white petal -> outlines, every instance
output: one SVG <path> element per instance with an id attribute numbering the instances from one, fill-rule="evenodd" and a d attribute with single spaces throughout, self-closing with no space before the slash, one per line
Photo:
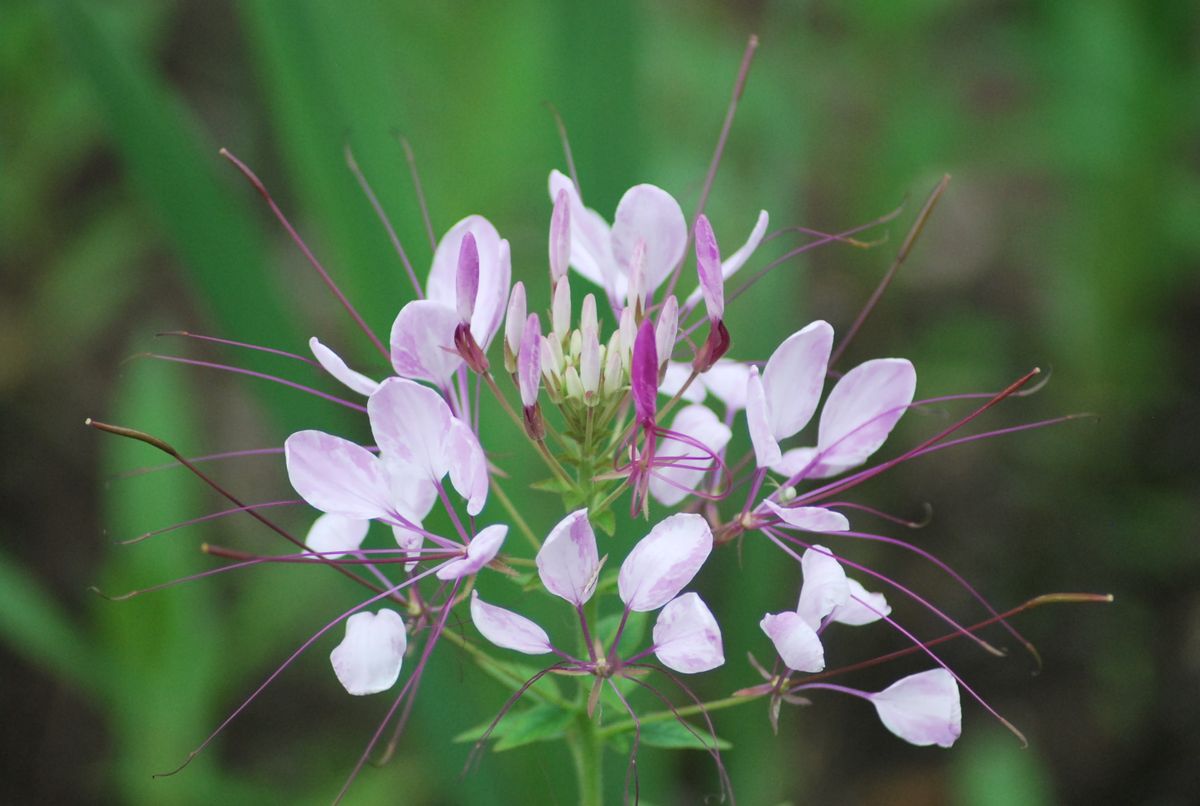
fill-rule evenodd
<path id="1" fill-rule="evenodd" d="M 450 460 L 447 444 L 453 418 L 449 408 L 438 393 L 415 382 L 399 378 L 390 378 L 381 383 L 379 390 L 368 399 L 368 415 L 375 440 L 383 454 L 410 463 L 437 481 L 444 477 L 449 467 Z"/>
<path id="2" fill-rule="evenodd" d="M 455 372 L 463 362 L 455 349 L 454 336 L 459 320 L 454 304 L 447 305 L 428 299 L 409 302 L 402 308 L 393 325 L 390 337 L 391 359 L 394 371 L 401 377 L 428 381 L 440 387 L 446 386 Z"/>
<path id="3" fill-rule="evenodd" d="M 369 530 L 370 520 L 349 518 L 340 515 L 327 513 L 318 517 L 311 527 L 305 538 L 305 545 L 310 551 L 322 554 L 324 559 L 334 559 L 359 549 Z"/>
<path id="4" fill-rule="evenodd" d="M 547 633 L 534 622 L 509 610 L 488 604 L 479 599 L 477 591 L 472 590 L 471 594 L 470 611 L 473 623 L 485 638 L 496 646 L 532 655 L 545 654 L 553 650 Z"/>
<path id="5" fill-rule="evenodd" d="M 581 605 L 591 598 L 597 582 L 600 566 L 595 535 L 588 519 L 587 508 L 572 512 L 555 526 L 536 555 L 536 562 L 540 578 L 548 591 L 576 605 Z"/>
<path id="6" fill-rule="evenodd" d="M 770 419 L 771 415 L 761 378 L 756 367 L 751 367 L 746 394 L 746 410 L 747 426 L 755 454 L 757 467 L 761 469 L 774 466 L 781 460 L 782 456 L 778 442 L 773 434 Z"/>
<path id="7" fill-rule="evenodd" d="M 951 747 L 961 734 L 961 703 L 957 682 L 947 670 L 939 668 L 902 678 L 883 691 L 871 695 L 871 699 L 884 726 L 897 736 L 915 745 L 924 746 L 936 744 L 942 747 Z"/>
<path id="8" fill-rule="evenodd" d="M 436 487 L 427 470 L 395 455 L 383 455 L 382 459 L 385 467 L 396 512 L 413 523 L 421 522 L 431 510 L 438 497 Z"/>
<path id="9" fill-rule="evenodd" d="M 782 613 L 765 615 L 760 622 L 760 627 L 770 638 L 781 658 L 788 667 L 796 671 L 812 673 L 823 671 L 825 664 L 823 648 L 818 634 L 797 613 L 789 611 Z"/>
<path id="10" fill-rule="evenodd" d="M 849 588 L 844 570 L 839 562 L 823 546 L 814 546 L 805 551 L 801 561 L 803 575 L 804 579 L 796 611 L 813 630 L 819 629 L 822 620 L 836 608 L 845 604 L 849 598 Z"/>
<path id="11" fill-rule="evenodd" d="M 721 666 L 724 662 L 721 633 L 718 625 L 710 610 L 696 593 L 688 592 L 670 601 L 660 613 L 653 630 L 654 653 L 664 665 L 678 672 L 690 674 L 704 672 Z"/>
<path id="12" fill-rule="evenodd" d="M 318 362 L 331 376 L 355 392 L 368 396 L 373 393 L 378 386 L 378 382 L 352 369 L 332 350 L 321 343 L 316 337 L 312 337 L 309 343 L 310 349 Z"/>
<path id="13" fill-rule="evenodd" d="M 611 233 L 612 253 L 616 263 L 629 278 L 633 256 L 638 243 L 644 243 L 644 277 L 646 294 L 652 294 L 682 260 L 687 242 L 687 224 L 678 202 L 667 192 L 651 184 L 639 184 L 626 191 L 618 204 Z"/>
<path id="14" fill-rule="evenodd" d="M 867 591 L 861 584 L 852 578 L 847 578 L 851 596 L 846 603 L 836 608 L 832 614 L 832 620 L 841 623 L 852 626 L 860 626 L 877 621 L 890 614 L 891 610 L 883 593 L 871 592 Z"/>
<path id="15" fill-rule="evenodd" d="M 457 418 L 452 418 L 449 438 L 446 445 L 451 483 L 457 492 L 467 500 L 467 512 L 473 517 L 479 514 L 486 502 L 489 486 L 489 478 L 487 460 L 480 443 L 470 427 Z"/>
<path id="16" fill-rule="evenodd" d="M 332 651 L 330 658 L 337 678 L 351 695 L 368 695 L 389 689 L 398 678 L 407 644 L 405 626 L 400 616 L 392 610 L 382 609 L 376 614 L 365 612 L 356 613 L 347 619 L 345 639 Z"/>
<path id="17" fill-rule="evenodd" d="M 776 440 L 782 440 L 799 432 L 810 420 L 817 407 L 823 387 L 833 341 L 833 328 L 827 323 L 819 319 L 787 338 L 773 354 L 762 373 L 762 380 L 772 433 Z"/>
<path id="18" fill-rule="evenodd" d="M 610 229 L 603 217 L 592 209 L 584 207 L 572 180 L 556 170 L 552 170 L 549 181 L 550 197 L 553 202 L 560 190 L 566 190 L 569 202 L 571 238 L 570 266 L 583 276 L 606 290 L 611 298 L 620 299 L 624 297 L 627 281 L 623 276 L 619 276 L 613 261 L 610 243 Z"/>
<path id="19" fill-rule="evenodd" d="M 384 467 L 378 458 L 362 447 L 341 438 L 313 430 L 294 433 L 285 442 L 285 458 L 289 479 L 296 492 L 308 503 L 321 511 L 361 519 L 385 518 L 392 508 L 391 495 Z"/>
<path id="20" fill-rule="evenodd" d="M 822 412 L 818 434 L 818 445 L 823 463 L 838 466 L 843 469 L 861 464 L 881 446 L 912 400 L 915 392 L 916 377 L 913 365 L 905 359 L 876 359 L 857 366 L 840 379 L 831 392 Z"/>
<path id="21" fill-rule="evenodd" d="M 663 396 L 672 397 L 676 395 L 690 376 L 692 371 L 690 366 L 675 362 L 668 362 L 663 379 L 659 386 L 659 394 Z M 702 382 L 702 376 L 698 376 L 690 385 L 681 396 L 683 400 L 694 403 L 702 403 L 706 396 L 705 386 Z"/>
<path id="22" fill-rule="evenodd" d="M 722 262 L 722 276 L 727 279 L 738 271 L 753 254 L 763 239 L 769 224 L 769 216 L 766 210 L 761 210 L 755 224 L 746 242 L 737 250 Z"/>
<path id="23" fill-rule="evenodd" d="M 746 408 L 747 386 L 750 374 L 750 365 L 728 359 L 720 359 L 697 380 L 702 380 L 706 389 L 723 403 L 728 411 L 738 411 Z"/>
<path id="24" fill-rule="evenodd" d="M 789 525 L 806 531 L 817 532 L 834 532 L 845 531 L 849 529 L 849 523 L 845 516 L 840 513 L 821 507 L 782 507 L 770 501 L 766 501 L 768 508 Z"/>
<path id="25" fill-rule="evenodd" d="M 675 466 L 659 467 L 654 471 L 649 484 L 650 493 L 664 506 L 675 506 L 695 490 L 708 470 L 717 467 L 713 459 L 694 447 L 678 441 L 663 438 L 656 452 L 656 460 L 678 459 L 682 464 Z M 704 445 L 715 454 L 722 450 L 728 443 L 731 437 L 731 430 L 703 405 L 698 404 L 685 407 L 677 414 L 671 426 L 671 430 L 687 435 Z"/>
<path id="26" fill-rule="evenodd" d="M 426 287 L 426 298 L 451 308 L 456 308 L 456 280 L 458 259 L 463 238 L 468 231 L 474 236 L 479 256 L 479 283 L 474 311 L 471 320 L 471 332 L 477 341 L 485 350 L 495 333 L 505 309 L 511 276 L 511 266 L 502 253 L 501 239 L 495 227 L 483 216 L 471 215 L 455 223 L 440 240 L 436 249 Z"/>
<path id="27" fill-rule="evenodd" d="M 666 518 L 654 527 L 648 535 L 636 544 L 622 565 L 618 577 L 619 594 L 630 610 L 641 612 L 655 610 L 674 598 L 694 577 L 710 553 L 713 542 L 711 530 L 706 520 L 698 514 L 680 513 Z"/>
<path id="28" fill-rule="evenodd" d="M 422 549 L 424 544 L 424 537 L 421 532 L 394 525 L 391 530 L 398 546 L 407 552 L 416 553 Z M 420 559 L 415 558 L 405 563 L 405 571 L 413 571 Z M 413 525 L 420 525 L 418 522 Z"/>
<path id="29" fill-rule="evenodd" d="M 493 560 L 498 553 L 506 537 L 508 528 L 506 525 L 492 525 L 478 532 L 467 546 L 464 557 L 446 563 L 436 573 L 437 578 L 447 582 L 476 573 Z"/>

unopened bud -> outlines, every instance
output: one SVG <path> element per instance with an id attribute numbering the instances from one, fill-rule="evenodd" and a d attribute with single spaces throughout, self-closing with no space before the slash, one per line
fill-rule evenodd
<path id="1" fill-rule="evenodd" d="M 659 362 L 656 349 L 654 325 L 647 319 L 642 324 L 638 331 L 634 347 L 630 376 L 631 390 L 638 423 L 652 423 L 656 416 Z"/>
<path id="2" fill-rule="evenodd" d="M 580 329 L 586 333 L 591 328 L 598 336 L 599 326 L 595 296 L 589 293 L 584 298 L 581 310 L 580 323 Z"/>
<path id="3" fill-rule="evenodd" d="M 581 382 L 580 375 L 574 366 L 568 366 L 563 377 L 563 383 L 566 397 L 583 400 L 585 391 Z"/>
<path id="4" fill-rule="evenodd" d="M 536 313 L 529 315 L 524 330 L 517 359 L 518 375 L 518 385 L 523 406 L 528 410 L 536 405 L 540 383 L 541 369 L 541 345 L 540 322 Z"/>
<path id="5" fill-rule="evenodd" d="M 463 324 L 469 324 L 475 307 L 479 284 L 479 256 L 475 236 L 468 232 L 463 235 L 459 253 L 456 277 L 456 305 L 459 318 Z"/>
<path id="6" fill-rule="evenodd" d="M 660 366 L 670 359 L 673 352 L 678 331 L 678 303 L 675 295 L 669 295 L 660 309 L 656 330 L 656 348 L 660 363 Z"/>
<path id="7" fill-rule="evenodd" d="M 700 215 L 695 224 L 695 251 L 697 262 L 697 270 L 701 291 L 704 298 L 709 319 L 716 321 L 723 319 L 724 301 L 723 291 L 724 279 L 719 251 L 714 232 L 706 216 Z"/>
<path id="8" fill-rule="evenodd" d="M 552 331 L 556 340 L 561 342 L 567 338 L 570 328 L 571 310 L 570 284 L 568 278 L 564 276 L 559 279 L 554 288 L 551 311 L 552 317 Z"/>
<path id="9" fill-rule="evenodd" d="M 620 346 L 619 334 L 614 333 L 607 346 L 604 365 L 602 392 L 603 396 L 608 397 L 616 394 L 623 387 L 624 375 L 624 370 Z"/>
<path id="10" fill-rule="evenodd" d="M 593 396 L 599 389 L 601 365 L 600 346 L 595 328 L 584 328 L 581 332 L 581 349 L 579 361 L 579 367 L 580 377 L 584 391 L 589 397 Z"/>
<path id="11" fill-rule="evenodd" d="M 518 281 L 512 288 L 507 310 L 505 325 L 505 368 L 510 373 L 516 372 L 517 356 L 521 347 L 521 340 L 526 321 L 526 298 L 525 289 L 522 282 Z"/>
<path id="12" fill-rule="evenodd" d="M 571 244 L 569 198 L 566 189 L 561 189 L 555 198 L 550 228 L 549 245 L 549 260 L 552 285 L 556 287 L 560 279 L 566 276 L 569 264 Z"/>
<path id="13" fill-rule="evenodd" d="M 622 310 L 619 322 L 618 331 L 620 335 L 620 348 L 624 356 L 631 356 L 637 332 L 637 328 L 634 311 L 631 306 L 627 306 Z M 628 359 L 626 359 L 626 364 L 628 367 Z"/>

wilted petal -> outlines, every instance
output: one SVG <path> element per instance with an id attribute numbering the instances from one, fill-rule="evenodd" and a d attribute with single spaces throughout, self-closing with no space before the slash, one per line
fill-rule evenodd
<path id="1" fill-rule="evenodd" d="M 698 277 L 709 320 L 719 320 L 723 319 L 724 303 L 724 281 L 718 245 L 710 223 L 706 216 L 700 215 L 696 221 L 694 235 Z"/>
<path id="2" fill-rule="evenodd" d="M 590 599 L 595 589 L 600 568 L 595 534 L 588 519 L 587 508 L 575 511 L 567 516 L 554 527 L 536 555 L 536 562 L 540 578 L 548 591 L 576 605 L 581 605 Z"/>
<path id="3" fill-rule="evenodd" d="M 849 529 L 849 523 L 845 516 L 835 511 L 821 507 L 782 507 L 770 501 L 766 501 L 768 508 L 789 525 L 806 531 L 817 532 L 834 532 L 845 531 Z"/>
<path id="4" fill-rule="evenodd" d="M 500 524 L 487 527 L 479 532 L 466 547 L 466 557 L 448 562 L 436 572 L 437 578 L 446 581 L 458 579 L 476 573 L 493 560 L 498 553 L 507 534 L 508 526 Z"/>
<path id="5" fill-rule="evenodd" d="M 316 337 L 312 337 L 309 343 L 310 349 L 322 368 L 337 380 L 355 392 L 368 396 L 373 393 L 378 386 L 378 382 L 348 367 L 344 360 L 333 351 L 321 343 Z"/>
<path id="6" fill-rule="evenodd" d="M 296 492 L 308 503 L 320 511 L 361 519 L 385 518 L 391 510 L 391 495 L 385 470 L 379 459 L 365 449 L 347 440 L 318 431 L 308 430 L 292 434 L 285 442 L 285 458 L 289 479 Z"/>
<path id="7" fill-rule="evenodd" d="M 869 695 L 884 726 L 897 736 L 914 745 L 925 746 L 936 744 L 942 747 L 951 747 L 961 734 L 961 704 L 957 682 L 947 670 L 939 668 L 902 678 L 883 691 Z"/>
<path id="8" fill-rule="evenodd" d="M 449 464 L 449 471 L 451 482 L 457 492 L 467 500 L 467 512 L 473 517 L 479 514 L 486 502 L 489 486 L 489 477 L 486 457 L 476 436 L 466 424 L 456 418 L 452 418 L 449 436 L 446 444 Z"/>
<path id="9" fill-rule="evenodd" d="M 675 396 L 687 381 L 693 369 L 688 365 L 669 361 L 658 390 L 660 395 L 671 397 Z M 706 389 L 699 376 L 688 387 L 682 394 L 682 399 L 692 403 L 702 403 L 706 396 Z"/>
<path id="10" fill-rule="evenodd" d="M 470 611 L 473 623 L 485 638 L 496 646 L 532 655 L 546 654 L 552 651 L 552 646 L 546 632 L 539 626 L 527 618 L 506 609 L 483 602 L 479 597 L 477 591 L 472 590 L 471 594 Z"/>
<path id="11" fill-rule="evenodd" d="M 782 454 L 777 440 L 773 434 L 770 419 L 771 415 L 762 381 L 756 367 L 751 367 L 747 383 L 746 402 L 746 415 L 748 429 L 755 455 L 758 469 L 772 467 L 780 461 Z"/>
<path id="12" fill-rule="evenodd" d="M 370 520 L 364 519 L 348 518 L 339 514 L 326 513 L 316 519 L 305 538 L 305 545 L 310 551 L 321 554 L 323 558 L 334 559 L 359 549 L 369 530 Z"/>
<path id="13" fill-rule="evenodd" d="M 791 669 L 801 672 L 813 673 L 823 671 L 825 664 L 823 647 L 816 631 L 796 613 L 790 611 L 782 613 L 765 615 L 760 622 L 760 627 L 771 640 L 784 663 Z"/>
<path id="14" fill-rule="evenodd" d="M 571 179 L 557 170 L 552 170 L 549 177 L 550 199 L 555 200 L 560 192 L 565 191 L 569 202 L 570 244 L 570 265 L 580 274 L 606 290 L 611 298 L 619 299 L 624 296 L 627 280 L 615 272 L 610 243 L 610 229 L 603 217 L 590 208 L 585 208 Z"/>
<path id="15" fill-rule="evenodd" d="M 436 391 L 411 381 L 399 378 L 391 378 L 384 381 L 378 391 L 368 399 L 368 414 L 374 438 L 382 453 L 405 461 L 428 473 L 430 478 L 438 480 L 445 476 L 449 466 L 447 443 L 453 417 L 448 406 Z"/>
<path id="16" fill-rule="evenodd" d="M 850 597 L 845 604 L 836 608 L 831 615 L 833 621 L 852 626 L 860 626 L 875 622 L 890 614 L 891 610 L 883 593 L 871 592 L 867 591 L 859 582 L 851 578 L 847 578 L 850 593 Z"/>
<path id="17" fill-rule="evenodd" d="M 916 379 L 914 366 L 906 359 L 877 359 L 862 363 L 840 379 L 831 392 L 822 412 L 818 433 L 818 445 L 823 463 L 845 469 L 862 463 L 881 446 L 896 423 L 907 409 L 914 396 Z"/>
<path id="18" fill-rule="evenodd" d="M 700 514 L 680 513 L 666 518 L 655 526 L 648 535 L 636 544 L 622 565 L 618 577 L 618 588 L 620 597 L 630 610 L 641 612 L 655 610 L 674 598 L 694 577 L 710 553 L 713 542 L 711 530 L 706 520 Z"/>
<path id="19" fill-rule="evenodd" d="M 818 319 L 784 341 L 768 361 L 762 375 L 762 380 L 771 431 L 775 440 L 782 440 L 799 432 L 810 420 L 817 407 L 823 387 L 833 341 L 833 328 L 827 323 Z"/>
<path id="20" fill-rule="evenodd" d="M 805 551 L 801 561 L 803 576 L 803 583 L 796 612 L 815 630 L 819 627 L 823 619 L 836 608 L 845 604 L 849 598 L 849 588 L 843 567 L 824 547 L 814 546 Z"/>
<path id="21" fill-rule="evenodd" d="M 747 388 L 750 375 L 750 365 L 728 359 L 720 359 L 701 376 L 705 388 L 722 402 L 728 411 L 738 411 L 746 408 Z"/>
<path id="22" fill-rule="evenodd" d="M 338 680 L 351 695 L 364 695 L 381 692 L 391 687 L 398 678 L 407 644 L 405 626 L 399 614 L 389 609 L 382 609 L 376 614 L 365 612 L 356 613 L 347 619 L 345 639 L 331 652 L 330 659 Z"/>
<path id="23" fill-rule="evenodd" d="M 611 233 L 612 254 L 617 265 L 630 275 L 634 250 L 639 242 L 645 245 L 644 266 L 645 290 L 648 295 L 653 293 L 679 263 L 684 254 L 687 238 L 687 225 L 679 204 L 669 193 L 653 185 L 641 184 L 628 189 L 618 204 Z"/>
<path id="24" fill-rule="evenodd" d="M 696 593 L 690 592 L 671 600 L 659 614 L 653 631 L 654 653 L 664 665 L 678 672 L 690 674 L 704 672 L 721 666 L 724 662 L 721 633 L 718 625 L 710 610 Z"/>
<path id="25" fill-rule="evenodd" d="M 676 440 L 663 438 L 656 452 L 656 460 L 678 459 L 681 464 L 664 466 L 656 468 L 649 482 L 650 493 L 664 506 L 675 506 L 694 491 L 708 470 L 717 467 L 712 458 L 695 447 Z M 670 429 L 700 442 L 716 455 L 727 445 L 731 437 L 731 431 L 712 411 L 701 404 L 686 406 L 676 415 Z"/>
<path id="26" fill-rule="evenodd" d="M 449 305 L 429 299 L 409 302 L 402 308 L 393 325 L 390 338 L 391 359 L 393 368 L 401 377 L 427 381 L 445 387 L 463 361 L 455 350 L 454 333 L 459 322 L 453 301 Z"/>

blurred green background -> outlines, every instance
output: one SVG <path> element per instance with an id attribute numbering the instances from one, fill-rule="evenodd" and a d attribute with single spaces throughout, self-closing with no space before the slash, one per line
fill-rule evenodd
<path id="1" fill-rule="evenodd" d="M 1101 419 L 947 451 L 874 482 L 859 499 L 917 518 L 928 501 L 935 517 L 914 539 L 955 565 L 1001 608 L 1056 589 L 1114 592 L 1117 605 L 1036 610 L 1018 621 L 1047 659 L 1039 677 L 1020 654 L 998 661 L 962 645 L 946 650 L 955 667 L 1031 738 L 1025 751 L 976 705 L 965 701 L 964 737 L 952 751 L 911 748 L 887 735 L 864 704 L 829 696 L 786 714 L 775 738 L 760 704 L 715 715 L 740 803 L 1193 804 L 1200 745 L 1200 463 L 1200 58 L 1200 17 L 1189 3 L 915 0 L 908 2 L 576 3 L 89 2 L 6 0 L 0 8 L 0 497 L 0 801 L 117 803 L 328 802 L 359 755 L 389 700 L 345 697 L 328 670 L 329 639 L 291 669 L 181 775 L 160 780 L 292 649 L 356 596 L 341 579 L 306 568 L 256 569 L 112 604 L 86 592 L 93 583 L 116 593 L 207 569 L 201 542 L 265 551 L 279 548 L 249 520 L 226 519 L 123 548 L 113 542 L 223 507 L 183 472 L 120 477 L 161 457 L 83 428 L 88 415 L 159 433 L 187 453 L 276 445 L 292 430 L 309 426 L 361 435 L 361 421 L 258 381 L 130 358 L 151 349 L 286 371 L 286 364 L 153 336 L 181 328 L 302 352 L 311 333 L 368 367 L 370 351 L 252 191 L 215 152 L 224 145 L 254 167 L 372 325 L 383 333 L 409 294 L 397 257 L 342 161 L 350 142 L 423 277 L 430 254 L 397 131 L 413 143 L 437 232 L 472 211 L 486 214 L 513 243 L 515 272 L 544 307 L 548 169 L 565 167 L 546 100 L 558 105 L 569 131 L 586 201 L 607 217 L 628 185 L 654 181 L 693 209 L 748 33 L 763 40 L 708 209 L 729 251 L 765 206 L 774 224 L 846 229 L 910 201 L 880 249 L 826 248 L 787 267 L 729 307 L 736 357 L 763 358 L 784 335 L 819 316 L 844 331 L 890 260 L 921 199 L 945 171 L 955 176 L 917 250 L 848 358 L 905 355 L 918 365 L 920 396 L 998 389 L 1035 364 L 1052 370 L 1047 389 L 989 414 L 988 427 L 1089 410 Z M 468 747 L 449 738 L 495 713 L 506 694 L 447 645 L 439 652 L 396 760 L 366 770 L 351 792 L 351 803 L 573 802 L 566 750 L 545 744 L 487 756 L 475 773 L 459 777 Z M 750 540 L 700 580 L 725 628 L 727 668 L 698 687 L 708 697 L 756 682 L 744 653 L 768 654 L 756 619 L 793 598 L 797 571 Z M 643 803 L 692 803 L 717 790 L 712 763 L 703 753 L 642 753 Z M 909 555 L 848 548 L 969 619 L 977 613 L 949 581 Z M 254 502 L 288 497 L 281 461 L 271 457 L 220 465 L 221 481 Z M 878 630 L 842 635 L 830 662 L 847 662 L 898 647 L 895 635 Z M 529 457 L 502 418 L 484 419 L 485 441 L 516 472 Z M 909 445 L 945 424 L 940 414 L 906 417 L 891 445 Z M 519 497 L 537 531 L 561 515 L 557 502 L 532 492 Z M 924 665 L 914 661 L 847 680 L 870 689 Z M 927 635 L 938 627 L 905 605 L 897 611 Z M 765 248 L 752 267 L 799 241 L 786 235 Z M 279 520 L 302 531 L 312 514 L 289 508 Z M 608 756 L 614 800 L 625 760 Z"/>

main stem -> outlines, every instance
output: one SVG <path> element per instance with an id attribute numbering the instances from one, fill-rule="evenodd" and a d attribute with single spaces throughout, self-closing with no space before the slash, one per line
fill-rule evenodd
<path id="1" fill-rule="evenodd" d="M 602 766 L 603 743 L 596 726 L 585 710 L 581 710 L 577 717 L 577 741 L 572 745 L 579 796 L 578 801 L 581 806 L 602 806 L 604 802 Z M 582 676 L 581 683 L 585 699 L 589 691 L 592 678 Z"/>

